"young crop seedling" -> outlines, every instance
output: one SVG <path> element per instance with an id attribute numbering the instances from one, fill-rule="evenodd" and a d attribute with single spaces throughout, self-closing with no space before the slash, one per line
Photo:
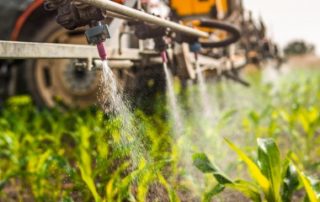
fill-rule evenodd
<path id="1" fill-rule="evenodd" d="M 312 202 L 318 202 L 320 198 L 319 182 L 317 182 L 308 177 L 302 172 L 293 159 L 293 154 L 289 153 L 283 161 L 281 158 L 279 149 L 273 139 L 269 138 L 260 138 L 257 140 L 258 146 L 257 156 L 257 161 L 255 162 L 238 147 L 228 140 L 225 140 L 232 150 L 236 152 L 241 160 L 247 165 L 248 171 L 253 181 L 241 180 L 243 179 L 233 180 L 231 179 L 221 172 L 219 168 L 216 165 L 212 164 L 206 155 L 202 153 L 193 154 L 193 163 L 198 169 L 204 173 L 212 173 L 217 182 L 217 184 L 210 192 L 205 194 L 204 201 L 210 201 L 212 197 L 222 192 L 226 188 L 230 188 L 240 192 L 251 200 L 257 202 L 267 201 L 268 202 L 291 202 L 294 195 L 301 187 L 304 187 L 306 193 L 305 200 Z"/>

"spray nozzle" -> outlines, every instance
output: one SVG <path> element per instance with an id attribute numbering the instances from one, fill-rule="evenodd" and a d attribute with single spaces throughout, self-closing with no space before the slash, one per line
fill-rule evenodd
<path id="1" fill-rule="evenodd" d="M 103 43 L 106 39 L 110 38 L 110 33 L 107 25 L 103 24 L 100 22 L 96 24 L 98 25 L 92 26 L 85 32 L 85 35 L 89 44 L 98 45 L 99 43 Z"/>
<path id="2" fill-rule="evenodd" d="M 98 53 L 101 60 L 106 60 L 107 58 L 107 53 L 103 42 L 101 42 L 97 44 Z"/>
<path id="3" fill-rule="evenodd" d="M 107 25 L 103 24 L 100 22 L 99 22 L 94 25 L 93 23 L 91 26 L 85 33 L 85 35 L 89 44 L 92 44 L 97 46 L 98 52 L 101 60 L 105 60 L 107 59 L 107 55 L 106 50 L 104 45 L 104 41 L 109 38 L 110 38 L 110 35 L 109 30 Z"/>
<path id="4" fill-rule="evenodd" d="M 200 52 L 201 48 L 201 44 L 199 42 L 195 42 L 190 44 L 189 43 L 190 50 L 191 52 L 196 53 Z"/>
<path id="5" fill-rule="evenodd" d="M 162 61 L 163 63 L 167 63 L 168 61 L 167 52 L 166 51 L 162 51 L 161 54 Z"/>

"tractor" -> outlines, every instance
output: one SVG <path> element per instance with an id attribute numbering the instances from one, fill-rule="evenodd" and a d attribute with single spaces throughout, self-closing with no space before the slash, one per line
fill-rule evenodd
<path id="1" fill-rule="evenodd" d="M 76 0 L 28 0 L 22 1 L 12 0 L 8 2 L 0 2 L 2 20 L 7 18 L 7 23 L 0 25 L 0 40 L 72 44 L 87 44 L 86 31 L 99 21 L 104 25 L 108 25 L 111 38 L 106 41 L 107 48 L 113 48 L 118 56 L 121 55 L 121 60 L 113 61 L 111 66 L 124 92 L 132 95 L 138 99 L 151 95 L 164 89 L 165 85 L 164 73 L 161 67 L 161 58 L 159 53 L 163 49 L 168 49 L 168 56 L 172 71 L 184 84 L 189 80 L 196 80 L 196 71 L 194 64 L 199 63 L 201 71 L 205 71 L 208 77 L 223 76 L 245 83 L 239 78 L 238 71 L 250 62 L 257 62 L 249 56 L 260 51 L 261 46 L 257 47 L 251 44 L 261 42 L 264 37 L 255 30 L 250 29 L 251 21 L 244 18 L 244 11 L 241 0 L 187 0 L 182 3 L 178 0 L 163 1 L 159 0 L 116 0 L 115 3 L 139 10 L 143 10 L 146 13 L 206 32 L 210 37 L 206 38 L 196 37 L 173 31 L 161 26 L 143 22 L 115 12 L 110 12 Z M 100 80 L 100 71 L 87 71 L 95 64 L 81 59 L 53 59 L 13 60 L 0 60 L 0 95 L 2 99 L 17 94 L 30 94 L 37 106 L 54 107 L 58 105 L 69 107 L 86 107 L 96 103 Z M 133 57 L 126 50 L 134 50 L 137 57 Z M 252 36 L 257 36 L 254 42 L 246 39 Z M 258 57 L 254 59 L 261 60 L 264 58 Z"/>

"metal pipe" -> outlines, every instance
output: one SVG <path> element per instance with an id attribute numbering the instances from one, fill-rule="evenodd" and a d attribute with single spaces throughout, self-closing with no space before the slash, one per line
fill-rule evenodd
<path id="1" fill-rule="evenodd" d="M 128 7 L 122 5 L 108 0 L 77 0 L 91 5 L 92 5 L 99 8 L 108 10 L 117 13 L 137 19 L 151 24 L 155 24 L 163 27 L 167 27 L 175 31 L 184 33 L 184 34 L 207 38 L 209 37 L 209 34 L 205 32 L 189 27 L 173 22 L 168 20 L 162 19 L 153 15 L 144 12 Z"/>
<path id="2" fill-rule="evenodd" d="M 0 41 L 0 59 L 49 59 L 47 58 L 54 59 L 64 59 L 68 58 L 73 59 L 79 58 L 83 59 L 88 58 L 100 58 L 94 46 L 82 45 L 61 44 L 45 43 L 24 42 L 6 41 Z"/>
<path id="3" fill-rule="evenodd" d="M 126 21 L 131 20 L 132 20 L 130 17 L 123 15 L 113 12 L 109 11 L 111 12 L 108 12 L 108 17 L 117 18 L 124 20 L 128 20 Z"/>
<path id="4" fill-rule="evenodd" d="M 128 60 L 108 60 L 108 66 L 109 64 L 110 68 L 115 69 L 129 69 L 133 67 L 134 65 L 134 63 L 132 61 Z M 94 68 L 95 66 L 94 70 L 102 70 L 102 61 L 100 60 L 94 60 Z"/>
<path id="5" fill-rule="evenodd" d="M 10 41 L 0 41 L 0 59 L 81 59 L 98 59 L 99 57 L 98 53 L 95 46 L 81 45 L 66 44 L 48 43 L 20 42 Z M 136 49 L 131 49 L 127 48 L 122 50 L 123 54 L 122 55 L 118 54 L 118 48 L 108 48 L 109 56 L 109 60 L 128 60 L 137 61 L 141 60 L 141 52 Z"/>

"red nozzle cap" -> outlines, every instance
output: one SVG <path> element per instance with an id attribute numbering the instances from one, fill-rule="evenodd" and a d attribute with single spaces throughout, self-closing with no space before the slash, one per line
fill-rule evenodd
<path id="1" fill-rule="evenodd" d="M 166 63 L 168 62 L 168 60 L 167 56 L 166 51 L 162 51 L 161 53 L 161 57 L 163 62 Z"/>
<path id="2" fill-rule="evenodd" d="M 106 60 L 107 59 L 107 55 L 105 47 L 103 42 L 101 42 L 97 44 L 97 47 L 99 55 L 101 60 Z"/>

